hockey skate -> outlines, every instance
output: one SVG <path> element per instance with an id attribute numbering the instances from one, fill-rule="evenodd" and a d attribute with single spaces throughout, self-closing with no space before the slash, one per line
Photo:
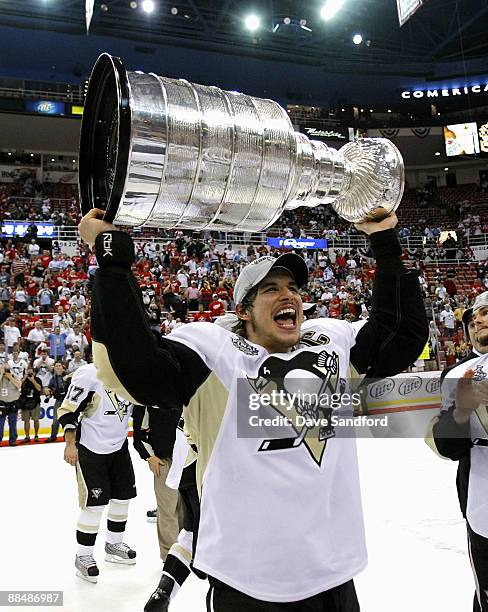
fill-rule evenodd
<path id="1" fill-rule="evenodd" d="M 76 570 L 76 575 L 81 578 L 92 583 L 96 583 L 98 579 L 99 571 L 95 561 L 92 555 L 80 556 L 76 555 L 75 564 Z"/>
<path id="2" fill-rule="evenodd" d="M 146 515 L 147 517 L 147 522 L 157 522 L 157 510 L 149 510 L 151 511 L 147 511 Z"/>
<path id="3" fill-rule="evenodd" d="M 173 579 L 164 574 L 163 575 L 155 591 L 151 595 L 144 608 L 144 612 L 168 612 L 170 603 L 171 593 L 175 584 Z"/>
<path id="4" fill-rule="evenodd" d="M 136 552 L 130 548 L 127 544 L 121 542 L 115 544 L 105 543 L 105 549 L 106 555 L 105 560 L 109 562 L 117 563 L 122 564 L 136 564 Z"/>

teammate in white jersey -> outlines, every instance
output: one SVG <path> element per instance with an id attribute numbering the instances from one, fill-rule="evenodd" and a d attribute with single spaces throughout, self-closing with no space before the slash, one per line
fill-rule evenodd
<path id="1" fill-rule="evenodd" d="M 427 339 L 428 329 L 416 272 L 404 269 L 393 213 L 382 221 L 357 224 L 370 238 L 377 266 L 370 318 L 358 331 L 345 321 L 321 318 L 304 322 L 299 289 L 307 283 L 308 271 L 304 260 L 294 253 L 262 258 L 244 267 L 233 290 L 238 321 L 233 333 L 211 323 L 186 324 L 164 338 L 152 334 L 144 313 L 138 286 L 130 270 L 135 254 L 130 237 L 100 219 L 103 211 L 91 210 L 80 223 L 80 233 L 87 242 L 95 242 L 100 267 L 95 278 L 92 307 L 93 356 L 104 384 L 137 404 L 161 406 L 172 400 L 187 405 L 196 393 L 225 397 L 225 402 L 205 400 L 192 425 L 198 451 L 197 484 L 201 497 L 200 522 L 193 567 L 209 575 L 208 609 L 217 612 L 276 612 L 288 607 L 298 612 L 357 612 L 359 608 L 352 579 L 367 563 L 355 441 L 352 437 L 336 435 L 333 427 L 319 424 L 296 427 L 296 416 L 331 416 L 318 402 L 288 402 L 285 407 L 275 400 L 255 411 L 251 404 L 279 391 L 315 385 L 321 395 L 336 396 L 340 408 L 346 405 L 347 382 L 352 375 L 382 377 L 398 373 L 417 359 Z M 280 409 L 287 409 L 294 419 L 277 431 L 270 426 L 251 428 L 251 417 L 267 412 L 270 419 L 280 419 Z"/>
<path id="2" fill-rule="evenodd" d="M 473 346 L 472 352 L 463 360 L 442 373 L 442 409 L 440 415 L 434 418 L 430 426 L 426 440 L 430 447 L 442 457 L 451 459 L 459 462 L 456 482 L 461 510 L 466 519 L 468 536 L 468 549 L 475 580 L 476 591 L 473 603 L 473 612 L 488 612 L 488 409 L 488 290 L 477 297 L 472 307 L 463 312 L 463 324 Z"/>
<path id="3" fill-rule="evenodd" d="M 80 512 L 77 525 L 76 537 L 78 545 L 75 563 L 78 577 L 97 583 L 99 571 L 93 556 L 94 547 L 103 511 L 108 504 L 107 528 L 105 549 L 106 561 L 125 564 L 135 564 L 136 554 L 123 540 L 128 514 L 129 500 L 136 496 L 135 478 L 127 441 L 131 403 L 121 398 L 114 392 L 104 388 L 97 376 L 94 364 L 87 364 L 77 369 L 73 375 L 65 398 L 58 412 L 60 422 L 63 427 L 66 442 L 64 458 L 68 463 L 76 467 Z"/>

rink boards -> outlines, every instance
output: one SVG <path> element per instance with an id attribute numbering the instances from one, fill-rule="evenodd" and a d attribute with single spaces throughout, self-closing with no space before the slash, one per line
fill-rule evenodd
<path id="1" fill-rule="evenodd" d="M 373 428 L 369 434 L 365 431 L 357 432 L 360 437 L 423 437 L 429 422 L 439 409 L 440 403 L 440 371 L 402 374 L 377 381 L 369 385 L 365 392 L 365 397 L 368 415 L 388 415 L 388 426 L 377 430 Z M 50 434 L 53 415 L 53 408 L 54 400 L 41 395 L 41 414 L 39 435 L 44 438 Z M 19 438 L 24 437 L 23 421 L 19 410 L 17 427 Z M 8 439 L 8 428 L 6 420 L 5 425 L 3 445 Z M 33 435 L 33 427 L 31 422 L 31 438 Z"/>

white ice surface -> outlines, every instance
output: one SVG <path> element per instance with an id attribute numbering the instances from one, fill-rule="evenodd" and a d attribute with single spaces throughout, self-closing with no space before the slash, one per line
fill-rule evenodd
<path id="1" fill-rule="evenodd" d="M 390 440 L 364 439 L 358 441 L 362 486 L 369 555 L 369 567 L 355 580 L 362 612 L 470 612 L 474 585 L 466 549 L 465 526 L 459 510 L 455 487 L 456 464 L 436 457 L 421 440 Z M 105 516 L 102 522 L 95 555 L 100 569 L 99 583 L 91 584 L 80 580 L 74 574 L 75 528 L 78 513 L 74 469 L 63 461 L 63 443 L 0 449 L 1 494 L 0 499 L 0 590 L 63 590 L 64 608 L 39 608 L 72 612 L 142 612 L 144 604 L 159 579 L 161 566 L 159 558 L 155 524 L 146 523 L 145 511 L 155 507 L 152 479 L 147 466 L 131 448 L 139 496 L 131 502 L 126 540 L 137 552 L 137 565 L 121 566 L 105 563 L 103 551 Z M 171 612 L 204 612 L 207 583 L 191 576 L 181 590 L 171 607 Z M 35 608 L 20 606 L 11 610 L 30 611 Z M 289 560 L 306 571 L 306 563 Z"/>

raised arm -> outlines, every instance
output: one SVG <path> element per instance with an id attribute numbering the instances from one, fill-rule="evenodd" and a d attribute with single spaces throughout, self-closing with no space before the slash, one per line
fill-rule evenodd
<path id="1" fill-rule="evenodd" d="M 442 457 L 457 461 L 469 456 L 473 443 L 470 422 L 471 415 L 481 406 L 488 404 L 488 383 L 473 385 L 473 378 L 474 370 L 469 367 L 474 360 L 472 354 L 450 369 L 443 372 L 441 376 L 442 408 L 440 414 L 432 419 L 425 440 L 432 450 Z M 447 371 L 452 374 L 446 375 Z"/>
<path id="2" fill-rule="evenodd" d="M 99 268 L 96 273 L 93 291 L 91 320 L 94 361 L 97 367 L 99 377 L 106 386 L 136 404 L 151 405 L 186 404 L 208 375 L 210 371 L 200 355 L 183 344 L 166 340 L 151 330 L 138 285 L 131 271 L 131 266 L 134 260 L 134 247 L 130 237 L 98 218 L 101 212 L 94 209 L 85 216 L 80 225 L 80 233 L 87 242 L 95 242 Z"/>
<path id="3" fill-rule="evenodd" d="M 372 310 L 367 322 L 358 333 L 355 346 L 351 350 L 351 363 L 358 372 L 370 378 L 380 378 L 397 374 L 413 363 L 418 358 L 428 339 L 428 325 L 416 270 L 406 270 L 400 257 L 402 253 L 397 234 L 391 224 L 388 228 L 388 218 L 377 224 L 358 224 L 358 228 L 369 234 L 371 248 L 376 261 L 376 273 L 373 287 Z M 371 226 L 376 226 L 371 234 Z"/>
<path id="4" fill-rule="evenodd" d="M 19 390 L 20 390 L 22 385 L 22 381 L 16 378 L 12 375 L 10 371 L 5 371 L 4 369 L 3 373 L 3 377 L 10 381 L 14 387 L 15 387 Z"/>

